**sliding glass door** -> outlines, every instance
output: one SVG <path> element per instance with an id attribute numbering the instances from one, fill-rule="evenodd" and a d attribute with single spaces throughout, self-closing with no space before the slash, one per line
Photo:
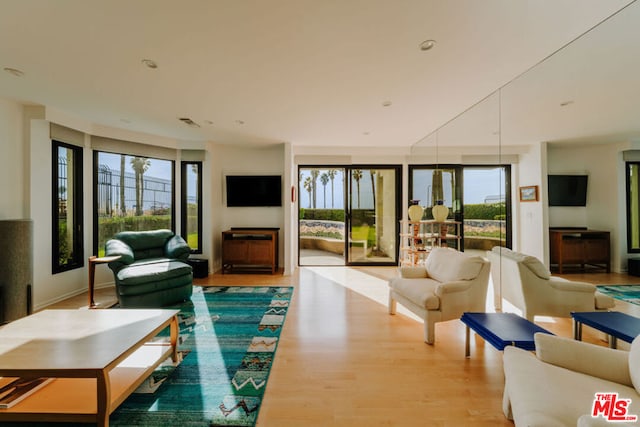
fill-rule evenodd
<path id="1" fill-rule="evenodd" d="M 356 264 L 377 265 L 397 265 L 398 220 L 400 211 L 399 197 L 401 193 L 399 185 L 400 167 L 383 167 L 375 166 L 349 169 L 349 183 L 347 220 L 348 254 L 347 262 L 352 265 Z"/>
<path id="2" fill-rule="evenodd" d="M 388 166 L 304 167 L 300 166 L 299 171 L 299 265 L 397 265 L 397 253 L 400 183 L 400 166 Z"/>

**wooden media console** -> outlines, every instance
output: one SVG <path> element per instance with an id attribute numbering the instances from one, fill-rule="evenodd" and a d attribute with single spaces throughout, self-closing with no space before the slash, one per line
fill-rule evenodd
<path id="1" fill-rule="evenodd" d="M 610 233 L 606 231 L 567 228 L 557 229 L 552 228 L 550 231 L 550 265 L 557 265 L 557 272 L 562 274 L 567 265 L 579 266 L 581 270 L 586 270 L 587 266 L 595 267 L 604 269 L 610 273 Z"/>
<path id="2" fill-rule="evenodd" d="M 234 228 L 222 232 L 222 272 L 232 272 L 236 269 L 268 270 L 274 275 L 278 270 L 278 237 L 279 229 L 275 228 Z"/>

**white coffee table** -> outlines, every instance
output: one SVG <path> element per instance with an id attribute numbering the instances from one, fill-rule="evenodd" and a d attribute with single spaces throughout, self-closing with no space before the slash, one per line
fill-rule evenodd
<path id="1" fill-rule="evenodd" d="M 144 309 L 113 309 L 109 310 L 46 310 L 14 321 L 0 328 L 0 376 L 32 378 L 37 377 L 53 377 L 54 381 L 9 409 L 0 409 L 0 421 L 20 421 L 93 422 L 100 426 L 108 426 L 110 414 L 147 378 L 160 363 L 170 357 L 177 361 L 178 310 Z M 168 326 L 171 332 L 169 340 L 149 341 Z"/>

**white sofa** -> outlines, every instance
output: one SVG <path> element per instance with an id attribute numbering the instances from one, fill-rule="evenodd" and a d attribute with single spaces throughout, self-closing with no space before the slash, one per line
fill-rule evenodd
<path id="1" fill-rule="evenodd" d="M 627 409 L 627 415 L 640 415 L 640 338 L 635 339 L 629 352 L 546 334 L 539 333 L 535 335 L 536 354 L 511 346 L 505 347 L 503 359 L 505 379 L 503 410 L 506 417 L 514 421 L 516 427 L 601 426 L 640 425 L 640 422 L 608 422 L 604 417 L 602 411 L 598 411 L 598 416 L 592 417 L 593 405 L 596 393 L 618 393 L 618 399 L 632 399 Z"/>
<path id="2" fill-rule="evenodd" d="M 489 263 L 485 258 L 478 256 L 470 256 L 454 249 L 442 247 L 434 247 L 426 258 L 424 266 L 404 266 L 399 268 L 399 276 L 389 280 L 389 314 L 396 314 L 396 302 L 400 302 L 404 306 L 424 320 L 424 341 L 429 344 L 433 344 L 435 340 L 435 323 L 455 319 L 459 319 L 463 312 L 485 312 L 486 300 L 490 267 Z"/>
<path id="3" fill-rule="evenodd" d="M 494 303 L 496 310 L 501 310 L 503 298 L 522 311 L 522 316 L 533 322 L 535 315 L 559 317 L 570 317 L 571 311 L 588 311 L 609 310 L 615 306 L 614 299 L 597 291 L 595 285 L 583 282 L 571 281 L 551 275 L 548 269 L 535 257 L 527 255 L 501 247 L 495 247 L 487 253 L 487 257 L 491 263 L 491 275 L 494 292 Z"/>

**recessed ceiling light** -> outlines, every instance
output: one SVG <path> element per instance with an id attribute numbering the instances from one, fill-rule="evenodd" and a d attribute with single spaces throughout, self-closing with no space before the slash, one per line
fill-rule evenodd
<path id="1" fill-rule="evenodd" d="M 390 101 L 384 101 L 382 104 L 383 107 L 388 107 L 392 105 L 392 102 Z"/>
<path id="2" fill-rule="evenodd" d="M 143 59 L 141 62 L 148 68 L 153 69 L 157 69 L 158 67 L 157 63 L 154 61 L 150 59 Z"/>
<path id="3" fill-rule="evenodd" d="M 573 104 L 574 102 L 573 100 L 570 100 L 562 102 L 561 101 L 560 106 L 563 107 Z"/>
<path id="4" fill-rule="evenodd" d="M 9 67 L 4 67 L 4 71 L 12 75 L 17 77 L 21 77 L 24 76 L 25 73 L 22 71 L 18 69 Z"/>
<path id="5" fill-rule="evenodd" d="M 214 122 L 210 120 L 205 120 L 204 122 L 209 125 L 213 125 Z"/>
<path id="6" fill-rule="evenodd" d="M 435 46 L 436 41 L 431 39 L 421 42 L 419 46 L 421 51 L 427 51 L 431 49 Z"/>
<path id="7" fill-rule="evenodd" d="M 370 132 L 366 131 L 362 133 L 364 134 L 363 135 L 367 136 L 370 135 Z"/>
<path id="8" fill-rule="evenodd" d="M 243 125 L 246 123 L 242 120 L 235 120 L 235 123 L 239 125 Z"/>

